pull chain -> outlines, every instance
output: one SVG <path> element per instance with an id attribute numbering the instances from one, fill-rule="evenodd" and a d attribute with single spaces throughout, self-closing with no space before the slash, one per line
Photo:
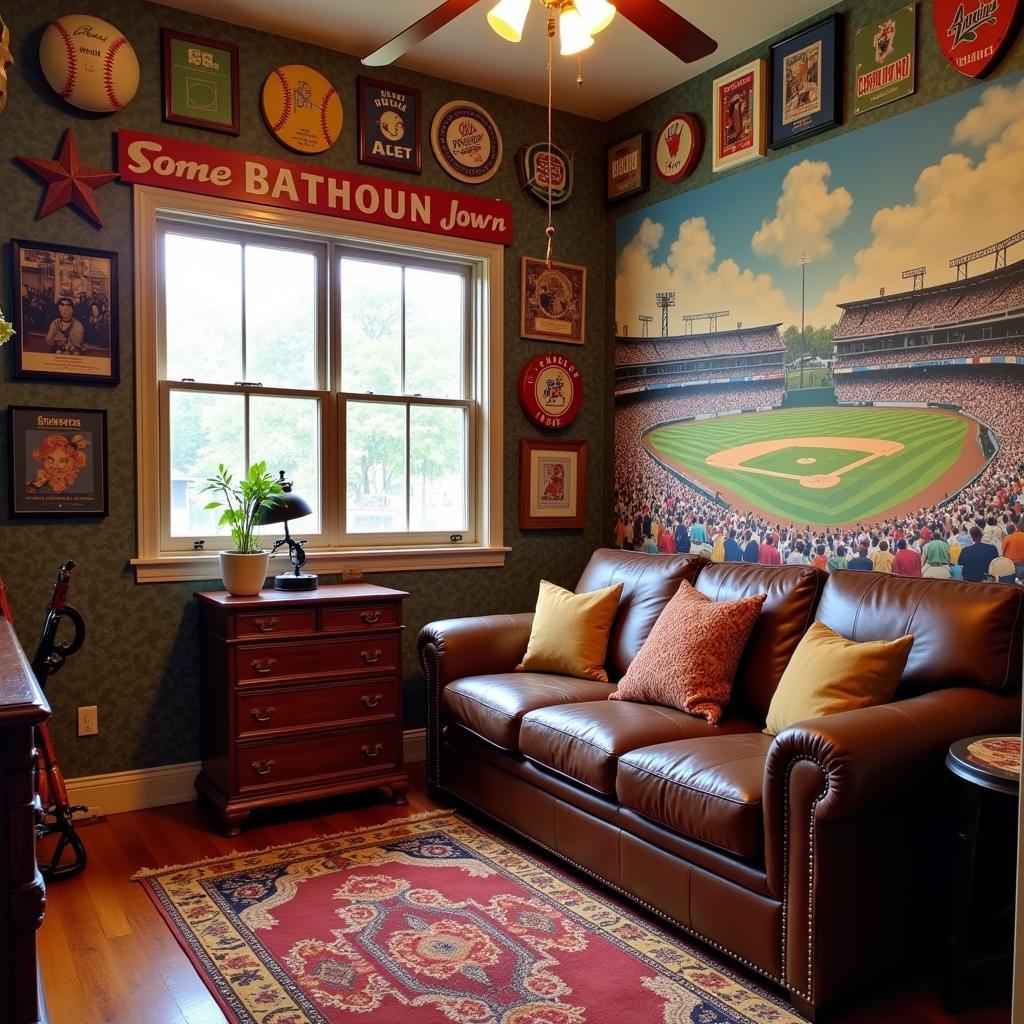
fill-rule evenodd
<path id="1" fill-rule="evenodd" d="M 549 11 L 549 16 L 547 29 L 548 43 L 547 68 L 547 84 L 548 88 L 547 101 L 547 213 L 548 217 L 546 230 L 547 240 L 546 265 L 549 271 L 552 265 L 553 239 L 555 232 L 552 220 L 552 86 L 553 60 L 553 43 L 556 25 L 553 6 Z"/>

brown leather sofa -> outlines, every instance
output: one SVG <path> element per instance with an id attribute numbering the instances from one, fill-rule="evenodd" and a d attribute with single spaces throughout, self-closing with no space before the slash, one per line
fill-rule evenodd
<path id="1" fill-rule="evenodd" d="M 810 567 L 711 564 L 701 557 L 645 554 L 604 549 L 592 556 L 576 592 L 625 583 L 606 655 L 611 684 L 514 670 L 528 643 L 532 613 L 434 621 L 420 632 L 418 646 L 428 685 L 428 781 L 435 790 L 457 797 L 786 989 L 794 1008 L 812 1020 L 820 1007 L 878 974 L 936 950 L 949 914 L 950 875 L 948 857 L 954 824 L 944 754 L 950 743 L 966 735 L 1019 730 L 1024 596 L 1020 588 L 841 571 L 828 576 Z M 717 727 L 675 709 L 606 699 L 683 578 L 714 601 L 769 594 L 737 673 L 732 703 Z M 916 638 L 894 703 L 802 722 L 772 738 L 762 733 L 769 702 L 796 644 L 815 618 L 853 641 L 886 640 L 911 632 Z"/>

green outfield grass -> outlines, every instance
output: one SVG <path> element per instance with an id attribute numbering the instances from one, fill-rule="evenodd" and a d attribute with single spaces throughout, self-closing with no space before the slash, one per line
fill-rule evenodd
<path id="1" fill-rule="evenodd" d="M 705 484 L 727 490 L 771 516 L 796 523 L 837 524 L 871 520 L 887 509 L 908 502 L 947 472 L 956 462 L 965 444 L 974 444 L 974 424 L 966 419 L 925 409 L 855 408 L 822 407 L 746 414 L 661 427 L 645 436 L 655 456 Z M 842 471 L 870 453 L 850 443 L 833 448 L 799 442 L 810 437 L 857 438 L 899 442 L 905 447 L 895 454 L 880 455 L 860 467 Z M 731 448 L 781 439 L 795 439 L 792 446 L 738 460 L 743 469 L 707 465 L 706 458 Z M 748 471 L 752 469 L 801 477 L 840 475 L 841 483 L 824 489 L 809 489 L 798 480 Z"/>

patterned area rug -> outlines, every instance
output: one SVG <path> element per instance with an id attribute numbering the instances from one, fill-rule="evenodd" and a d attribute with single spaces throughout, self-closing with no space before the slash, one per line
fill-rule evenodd
<path id="1" fill-rule="evenodd" d="M 799 1023 L 800 1019 L 783 1002 L 753 987 L 693 947 L 621 909 L 589 887 L 569 878 L 453 813 L 440 811 L 314 840 L 137 875 L 229 1019 L 240 1024 L 428 1024 L 663 1024 Z"/>

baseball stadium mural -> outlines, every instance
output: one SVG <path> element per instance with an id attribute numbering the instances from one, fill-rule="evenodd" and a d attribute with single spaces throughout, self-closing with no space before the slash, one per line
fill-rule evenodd
<path id="1" fill-rule="evenodd" d="M 1024 156 L 1024 72 L 1018 72 L 623 216 L 616 222 L 615 463 L 615 544 L 667 552 L 732 531 L 739 549 L 769 545 L 834 567 L 865 543 L 875 555 L 881 538 L 892 555 L 900 542 L 937 529 L 969 541 L 969 527 L 1020 500 L 1024 446 L 1024 209 L 1019 188 Z"/>

